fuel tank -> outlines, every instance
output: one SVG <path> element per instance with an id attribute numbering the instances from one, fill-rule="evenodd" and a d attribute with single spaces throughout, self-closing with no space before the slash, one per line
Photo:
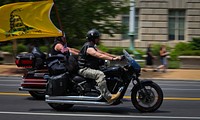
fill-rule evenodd
<path id="1" fill-rule="evenodd" d="M 122 67 L 118 66 L 111 66 L 113 67 L 109 67 L 104 70 L 102 70 L 107 77 L 110 76 L 121 76 L 122 75 L 124 71 Z"/>

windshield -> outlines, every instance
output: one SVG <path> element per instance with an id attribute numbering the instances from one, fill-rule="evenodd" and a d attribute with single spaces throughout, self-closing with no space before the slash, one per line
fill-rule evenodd
<path id="1" fill-rule="evenodd" d="M 130 65 L 133 67 L 134 71 L 140 73 L 141 69 L 140 65 L 136 62 L 126 50 L 123 50 L 124 55 Z"/>

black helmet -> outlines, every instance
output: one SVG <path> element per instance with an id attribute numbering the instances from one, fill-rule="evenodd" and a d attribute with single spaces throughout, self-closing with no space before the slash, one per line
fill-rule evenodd
<path id="1" fill-rule="evenodd" d="M 94 29 L 93 29 L 89 31 L 88 32 L 86 38 L 88 41 L 93 41 L 101 36 L 100 35 L 100 34 L 98 30 Z"/>

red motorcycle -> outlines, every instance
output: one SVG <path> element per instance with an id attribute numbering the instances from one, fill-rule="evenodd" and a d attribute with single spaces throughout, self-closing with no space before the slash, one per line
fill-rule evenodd
<path id="1" fill-rule="evenodd" d="M 19 88 L 20 91 L 28 91 L 32 97 L 33 97 L 36 99 L 44 99 L 45 97 L 46 86 L 47 80 L 46 81 L 43 77 L 44 75 L 48 75 L 48 70 L 46 64 L 46 55 L 42 52 L 36 47 L 34 47 L 31 53 L 19 54 L 16 57 L 16 58 L 15 62 L 18 67 L 23 67 L 27 70 L 26 71 L 22 77 L 22 80 L 21 85 Z"/>

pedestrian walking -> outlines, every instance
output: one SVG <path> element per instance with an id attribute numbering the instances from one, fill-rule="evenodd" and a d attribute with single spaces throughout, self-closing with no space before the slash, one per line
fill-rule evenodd
<path id="1" fill-rule="evenodd" d="M 162 69 L 162 72 L 166 72 L 167 66 L 167 55 L 169 55 L 169 54 L 166 49 L 166 47 L 167 46 L 163 45 L 160 47 L 160 51 L 159 52 L 161 65 L 160 65 L 153 71 L 160 71 L 158 70 Z"/>
<path id="2" fill-rule="evenodd" d="M 153 69 L 154 61 L 155 57 L 154 56 L 151 49 L 151 44 L 148 44 L 148 46 L 146 52 L 146 56 L 147 54 L 146 59 L 146 66 L 148 67 L 152 67 Z"/>

